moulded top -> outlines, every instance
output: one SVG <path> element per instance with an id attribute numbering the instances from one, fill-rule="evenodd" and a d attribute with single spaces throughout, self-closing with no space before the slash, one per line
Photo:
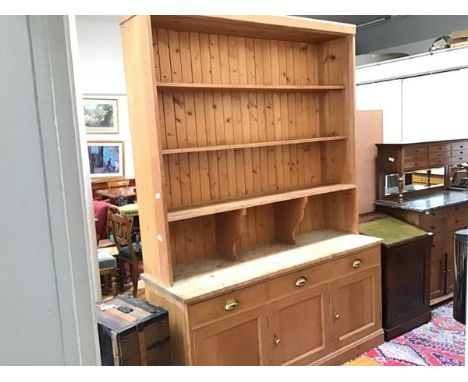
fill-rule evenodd
<path id="1" fill-rule="evenodd" d="M 263 15 L 249 16 L 195 16 L 179 15 L 175 16 L 161 15 L 152 15 L 151 19 L 153 27 L 207 33 L 222 33 L 231 35 L 272 39 L 313 42 L 318 43 L 324 42 L 348 35 L 353 35 L 357 32 L 355 25 L 291 16 L 267 16 Z M 122 24 L 131 17 L 125 17 L 121 21 Z"/>

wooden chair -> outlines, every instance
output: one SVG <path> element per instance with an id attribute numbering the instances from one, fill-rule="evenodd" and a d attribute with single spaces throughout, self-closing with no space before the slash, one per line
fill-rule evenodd
<path id="1" fill-rule="evenodd" d="M 142 262 L 142 252 L 137 235 L 137 240 L 134 242 L 132 238 L 132 228 L 133 218 L 129 217 L 125 217 L 115 213 L 111 213 L 109 216 L 113 238 L 116 244 L 119 253 L 118 262 L 118 267 L 121 273 L 120 277 L 121 287 L 122 290 L 123 277 L 122 272 L 124 263 L 129 263 L 131 278 L 133 286 L 133 296 L 136 297 L 137 293 L 139 273 L 139 266 Z"/>
<path id="2" fill-rule="evenodd" d="M 109 189 L 123 187 L 128 187 L 130 183 L 130 181 L 128 180 L 123 180 L 119 181 L 108 181 L 107 184 L 107 188 Z"/>

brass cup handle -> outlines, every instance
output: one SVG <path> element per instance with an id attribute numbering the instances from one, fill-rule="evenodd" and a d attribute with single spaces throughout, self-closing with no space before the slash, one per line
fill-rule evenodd
<path id="1" fill-rule="evenodd" d="M 352 263 L 352 267 L 355 268 L 355 269 L 360 267 L 362 263 L 363 262 L 359 259 L 355 259 Z"/>
<path id="2" fill-rule="evenodd" d="M 303 276 L 296 279 L 295 284 L 296 287 L 300 287 L 304 286 L 307 282 L 307 278 Z"/>
<path id="3" fill-rule="evenodd" d="M 235 309 L 236 309 L 239 304 L 239 301 L 235 299 L 231 299 L 227 301 L 226 302 L 224 308 L 227 311 L 231 311 Z"/>
<path id="4" fill-rule="evenodd" d="M 337 321 L 340 317 L 340 314 L 338 313 L 335 314 L 335 318 Z"/>

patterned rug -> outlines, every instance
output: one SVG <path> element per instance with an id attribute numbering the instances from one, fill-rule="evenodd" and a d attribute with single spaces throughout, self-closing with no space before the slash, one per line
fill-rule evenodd
<path id="1" fill-rule="evenodd" d="M 437 308 L 432 311 L 432 318 L 430 322 L 415 329 L 377 347 L 367 352 L 364 356 L 384 366 L 460 366 L 464 365 L 465 339 L 465 326 L 454 319 L 452 315 L 453 307 L 453 303 L 451 302 Z"/>

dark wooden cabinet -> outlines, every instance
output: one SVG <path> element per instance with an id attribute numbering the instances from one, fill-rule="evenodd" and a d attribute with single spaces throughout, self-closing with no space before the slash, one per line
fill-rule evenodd
<path id="1" fill-rule="evenodd" d="M 432 235 L 419 228 L 384 214 L 376 213 L 361 215 L 360 232 L 368 235 L 377 236 L 383 239 L 381 246 L 382 280 L 382 308 L 383 312 L 382 323 L 385 337 L 387 341 L 429 321 L 431 317 L 430 304 L 431 254 Z"/>
<path id="2" fill-rule="evenodd" d="M 433 232 L 433 241 L 431 246 L 430 277 L 430 294 L 431 306 L 445 299 L 451 298 L 454 287 L 454 245 L 453 238 L 454 232 L 460 229 L 468 228 L 468 200 L 467 202 L 455 205 L 439 208 L 425 212 L 419 211 L 405 210 L 403 204 L 402 208 L 386 207 L 382 205 L 377 205 L 377 209 L 388 214 L 415 225 L 428 232 Z"/>
<path id="3" fill-rule="evenodd" d="M 385 335 L 387 341 L 429 321 L 431 317 L 429 294 L 430 286 L 431 258 L 431 251 L 432 235 L 427 235 L 419 238 L 389 246 L 382 244 L 382 258 L 383 324 Z"/>

